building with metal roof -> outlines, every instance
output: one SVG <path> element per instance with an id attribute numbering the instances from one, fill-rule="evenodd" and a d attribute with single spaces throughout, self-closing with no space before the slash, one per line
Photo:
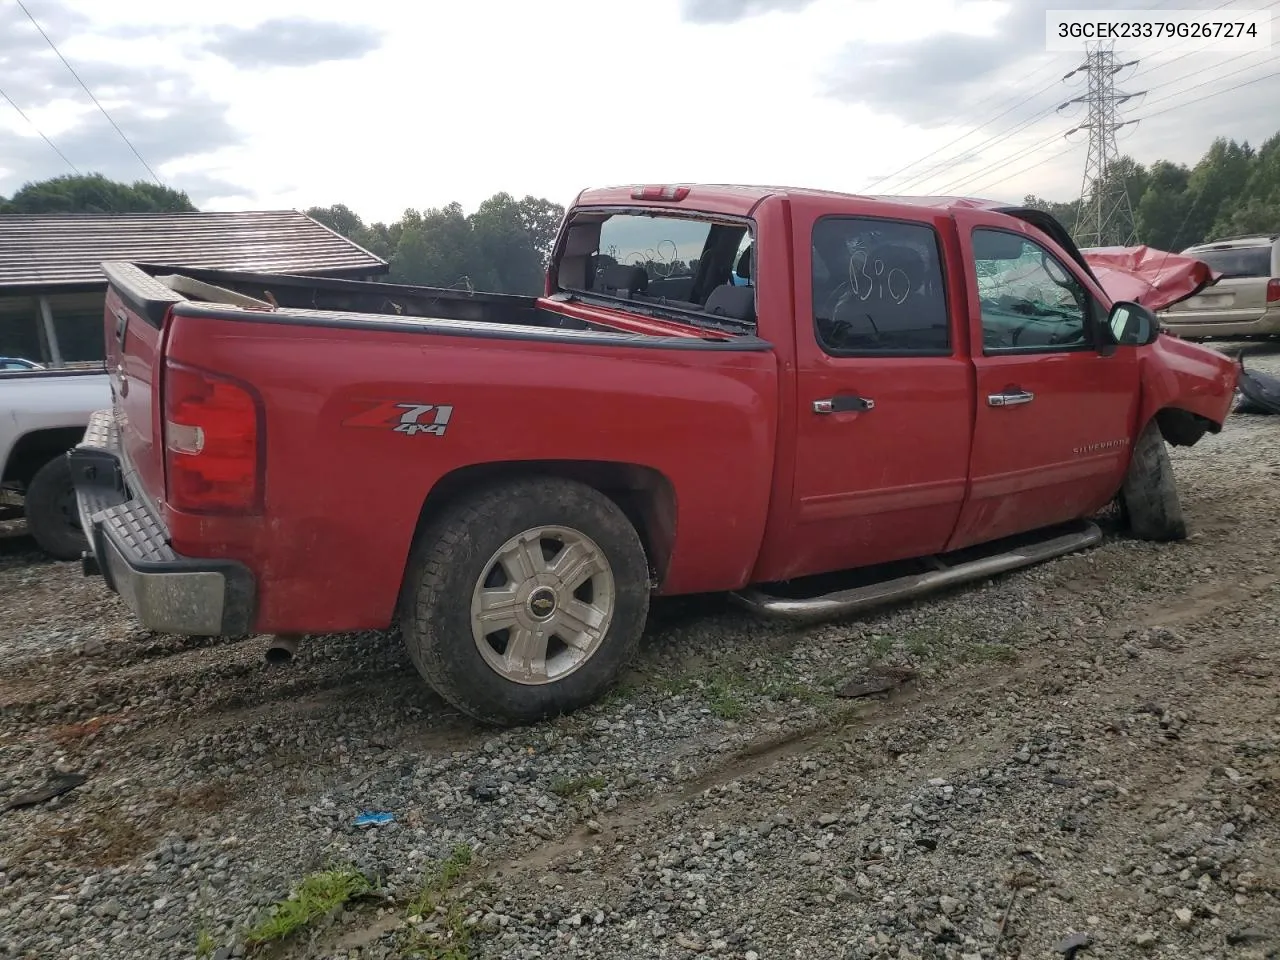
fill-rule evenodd
<path id="1" fill-rule="evenodd" d="M 303 275 L 349 279 L 372 279 L 389 271 L 389 263 L 299 211 L 282 211 L 0 215 L 0 356 L 22 357 L 55 367 L 84 362 L 100 362 L 103 355 L 103 316 L 106 281 L 100 266 L 103 261 L 127 260 L 150 265 Z"/>

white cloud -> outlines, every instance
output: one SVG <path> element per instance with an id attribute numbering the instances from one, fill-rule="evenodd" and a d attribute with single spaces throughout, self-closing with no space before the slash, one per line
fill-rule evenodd
<path id="1" fill-rule="evenodd" d="M 394 219 L 407 207 L 431 207 L 457 200 L 469 209 L 499 189 L 568 203 L 581 187 L 626 182 L 700 181 L 781 183 L 855 191 L 954 140 L 1061 74 L 1068 57 L 1048 55 L 1030 36 L 1026 11 L 989 0 L 658 0 L 642 5 L 563 0 L 551 5 L 499 0 L 419 4 L 388 0 L 223 0 L 216 4 L 175 4 L 168 0 L 127 0 L 68 8 L 57 0 L 28 0 L 30 7 L 161 175 L 211 209 L 293 207 L 344 202 L 367 219 Z M 917 168 L 876 187 L 921 193 L 969 179 L 962 192 L 1017 199 L 1029 191 L 1064 200 L 1078 191 L 1083 145 L 1052 162 L 1039 162 L 1069 145 L 1056 136 L 1076 121 L 1051 113 L 1000 143 L 981 142 L 1071 93 L 1051 86 L 1040 97 L 929 160 L 931 165 L 968 149 L 976 155 L 969 165 L 944 164 L 924 177 Z M 31 81 L 7 90 L 78 167 L 129 180 L 147 175 L 35 34 L 14 29 L 0 39 L 0 68 L 22 62 Z M 1258 140 L 1274 131 L 1274 111 L 1221 110 L 1208 100 L 1193 126 L 1175 113 L 1153 120 L 1124 145 L 1140 160 L 1196 160 L 1216 134 Z M 0 195 L 29 179 L 66 173 L 66 166 L 0 101 Z M 1189 59 L 1149 78 L 1176 81 Z M 1275 82 L 1256 84 L 1254 100 L 1276 92 Z"/>

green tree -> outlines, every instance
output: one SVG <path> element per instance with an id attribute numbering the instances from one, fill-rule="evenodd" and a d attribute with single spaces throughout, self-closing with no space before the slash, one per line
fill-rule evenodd
<path id="1" fill-rule="evenodd" d="M 491 264 L 482 258 L 469 221 L 459 203 L 453 202 L 442 208 L 435 208 L 424 211 L 407 210 L 401 221 L 401 233 L 391 260 L 389 279 L 395 282 L 444 287 L 456 287 L 485 290 L 498 290 L 498 278 Z"/>
<path id="2" fill-rule="evenodd" d="M 6 201 L 0 198 L 0 214 L 92 213 L 192 212 L 196 210 L 186 193 L 145 181 L 127 184 L 110 180 L 100 174 L 65 175 L 38 182 L 28 182 Z"/>

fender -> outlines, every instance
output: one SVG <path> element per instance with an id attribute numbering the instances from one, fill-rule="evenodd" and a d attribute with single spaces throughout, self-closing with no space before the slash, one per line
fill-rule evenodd
<path id="1" fill-rule="evenodd" d="M 1198 440 L 1203 431 L 1186 428 L 1185 417 L 1170 416 L 1176 412 L 1192 415 L 1195 423 L 1213 433 L 1220 431 L 1230 411 L 1238 378 L 1238 367 L 1232 360 L 1217 351 L 1161 333 L 1151 345 L 1140 353 L 1139 366 L 1142 396 L 1138 424 L 1138 434 L 1156 416 L 1166 440 L 1175 445 L 1190 445 Z"/>

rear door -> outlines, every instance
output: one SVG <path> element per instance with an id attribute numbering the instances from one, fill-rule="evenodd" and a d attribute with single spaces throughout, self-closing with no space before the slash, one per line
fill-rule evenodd
<path id="1" fill-rule="evenodd" d="M 923 209 L 904 206 L 873 217 L 859 213 L 858 203 L 816 199 L 792 197 L 797 404 L 790 550 L 775 560 L 780 578 L 884 562 L 933 553 L 944 547 L 957 521 L 965 492 L 972 412 L 972 372 L 954 315 L 963 304 L 952 301 L 943 265 L 944 233 L 950 222 Z"/>
<path id="2" fill-rule="evenodd" d="M 977 393 L 969 494 L 949 549 L 956 549 L 1085 516 L 1103 507 L 1117 491 L 1127 467 L 1140 399 L 1137 347 L 1120 347 L 1106 356 L 1097 347 L 1110 301 L 1094 282 L 1076 271 L 1069 256 L 1040 231 L 1007 217 L 979 211 L 958 211 L 955 215 L 966 272 L 967 309 Z"/>

